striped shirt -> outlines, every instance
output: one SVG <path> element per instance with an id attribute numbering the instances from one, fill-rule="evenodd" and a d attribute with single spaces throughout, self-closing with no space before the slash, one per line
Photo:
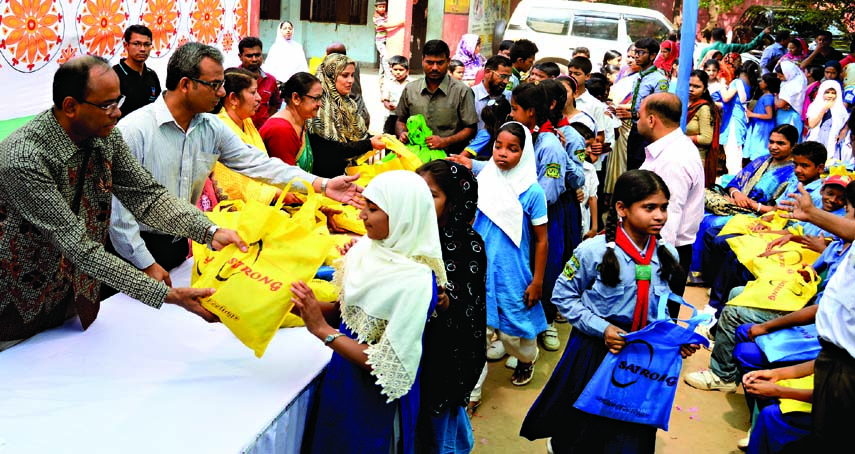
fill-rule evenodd
<path id="1" fill-rule="evenodd" d="M 175 121 L 162 96 L 157 101 L 136 111 L 120 121 L 118 126 L 132 153 L 151 174 L 174 195 L 195 205 L 199 199 L 206 179 L 218 161 L 234 171 L 269 184 L 282 187 L 295 177 L 310 183 L 317 178 L 295 166 L 289 166 L 277 158 L 271 158 L 258 149 L 245 143 L 212 113 L 197 114 L 191 121 L 186 132 Z M 113 245 L 119 254 L 140 269 L 147 268 L 156 262 L 138 233 L 153 230 L 139 221 L 114 197 L 110 233 Z M 304 185 L 295 183 L 294 189 L 305 190 Z"/>

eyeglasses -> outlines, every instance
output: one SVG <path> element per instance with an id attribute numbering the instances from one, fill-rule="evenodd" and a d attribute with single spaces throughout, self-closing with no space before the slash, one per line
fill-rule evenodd
<path id="1" fill-rule="evenodd" d="M 130 42 L 129 45 L 137 47 L 151 48 L 153 43 L 149 42 L 143 42 L 133 41 L 135 42 Z"/>
<path id="2" fill-rule="evenodd" d="M 187 78 L 193 81 L 200 83 L 209 87 L 215 92 L 219 91 L 219 89 L 224 85 L 224 80 L 207 81 L 195 78 Z"/>
<path id="3" fill-rule="evenodd" d="M 494 74 L 504 81 L 508 81 L 510 79 L 511 75 L 509 74 L 505 74 L 495 73 L 494 71 Z"/>
<path id="4" fill-rule="evenodd" d="M 316 102 L 321 102 L 322 98 L 322 94 L 321 96 L 314 96 L 307 94 L 302 96 L 313 100 Z"/>
<path id="5" fill-rule="evenodd" d="M 104 105 L 100 104 L 96 104 L 85 100 L 78 100 L 80 103 L 87 104 L 94 106 L 104 111 L 108 114 L 114 113 L 116 109 L 120 108 L 123 104 L 126 98 L 124 95 L 120 95 L 116 100 L 108 104 Z"/>
<path id="6" fill-rule="evenodd" d="M 643 55 L 648 53 L 648 51 L 644 49 L 635 49 L 632 53 L 637 56 Z"/>

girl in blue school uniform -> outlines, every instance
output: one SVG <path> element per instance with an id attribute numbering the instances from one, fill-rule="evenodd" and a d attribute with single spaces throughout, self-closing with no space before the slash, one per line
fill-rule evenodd
<path id="1" fill-rule="evenodd" d="M 537 84 L 525 83 L 518 86 L 513 90 L 511 101 L 511 116 L 532 131 L 534 151 L 538 182 L 546 196 L 548 223 L 547 227 L 549 248 L 543 283 L 542 302 L 548 327 L 540 337 L 545 349 L 556 352 L 560 347 L 558 332 L 554 325 L 557 310 L 551 302 L 552 289 L 564 263 L 563 258 L 565 243 L 565 230 L 569 228 L 568 209 L 565 205 L 573 200 L 563 196 L 567 190 L 566 180 L 570 159 L 559 139 L 554 125 L 550 120 L 553 104 L 558 94 L 549 90 L 550 83 L 558 86 L 557 82 L 545 82 Z M 566 101 L 566 90 L 560 89 L 565 98 L 559 100 L 562 107 Z"/>
<path id="2" fill-rule="evenodd" d="M 759 85 L 762 95 L 757 101 L 752 111 L 746 113 L 749 123 L 742 155 L 744 163 L 747 158 L 749 162 L 761 156 L 768 154 L 768 140 L 772 129 L 776 126 L 775 115 L 775 106 L 776 96 L 780 89 L 780 81 L 774 73 L 763 74 Z"/>
<path id="3" fill-rule="evenodd" d="M 518 360 L 511 380 L 514 385 L 521 386 L 531 382 L 537 353 L 536 336 L 547 329 L 545 316 L 540 302 L 547 254 L 547 210 L 545 192 L 538 184 L 532 137 L 527 127 L 517 122 L 509 122 L 501 128 L 495 140 L 493 156 L 478 174 L 478 209 L 473 227 L 483 238 L 487 254 L 486 298 L 487 312 L 487 341 L 496 332 L 499 345 L 490 348 L 501 348 Z M 484 373 L 478 383 L 483 383 Z"/>
<path id="4" fill-rule="evenodd" d="M 659 296 L 670 294 L 670 283 L 686 278 L 679 266 L 675 248 L 656 239 L 667 219 L 667 207 L 670 193 L 662 178 L 647 170 L 632 170 L 623 174 L 616 183 L 606 223 L 606 233 L 584 241 L 567 263 L 555 286 L 553 301 L 573 326 L 562 358 L 523 422 L 520 434 L 528 439 L 551 438 L 549 442 L 554 453 L 653 453 L 657 429 L 651 426 L 614 420 L 583 412 L 572 407 L 607 354 L 620 352 L 625 343 L 622 335 L 642 328 L 658 319 Z M 686 356 L 694 352 L 694 346 L 684 346 L 682 352 Z M 636 279 L 648 275 L 648 281 Z M 648 292 L 639 292 L 647 286 Z"/>

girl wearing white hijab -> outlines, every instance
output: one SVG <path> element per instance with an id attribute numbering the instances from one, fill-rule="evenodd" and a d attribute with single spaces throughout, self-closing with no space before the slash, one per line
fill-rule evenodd
<path id="1" fill-rule="evenodd" d="M 263 71 L 272 75 L 279 81 L 285 82 L 294 74 L 298 72 L 309 72 L 307 61 L 303 48 L 298 42 L 292 40 L 293 34 L 293 24 L 289 21 L 284 21 L 280 23 L 275 41 L 269 52 L 262 67 Z"/>
<path id="2" fill-rule="evenodd" d="M 807 140 L 819 142 L 826 146 L 829 158 L 841 159 L 841 154 L 837 144 L 838 135 L 845 125 L 849 116 L 842 100 L 842 91 L 839 83 L 835 80 L 826 80 L 820 85 L 815 101 L 808 107 L 807 118 L 809 130 Z"/>
<path id="3" fill-rule="evenodd" d="M 787 124 L 794 126 L 799 132 L 799 137 L 802 137 L 804 126 L 801 116 L 802 109 L 807 88 L 807 80 L 801 68 L 792 61 L 782 61 L 776 70 L 778 76 L 782 81 L 776 104 L 776 125 Z"/>
<path id="4" fill-rule="evenodd" d="M 492 157 L 478 175 L 478 209 L 473 227 L 484 239 L 488 259 L 486 287 L 487 291 L 487 341 L 497 332 L 499 340 L 489 347 L 494 351 L 492 358 L 504 356 L 494 353 L 506 351 L 518 359 L 512 379 L 513 384 L 519 386 L 527 384 L 531 379 L 537 354 L 536 337 L 548 327 L 540 301 L 547 254 L 547 209 L 545 192 L 538 184 L 532 136 L 527 128 L 519 122 L 510 122 L 501 127 L 496 139 Z M 532 243 L 535 247 L 534 255 L 529 254 Z M 530 257 L 534 257 L 534 268 L 530 263 Z"/>
<path id="5" fill-rule="evenodd" d="M 347 253 L 335 277 L 341 291 L 341 322 L 339 330 L 332 328 L 324 318 L 324 313 L 333 312 L 330 304 L 322 309 L 309 288 L 302 281 L 292 284 L 293 300 L 310 332 L 335 351 L 320 387 L 316 431 L 304 439 L 312 441 L 308 452 L 387 453 L 401 442 L 405 452 L 412 452 L 419 399 L 418 375 L 422 352 L 422 336 L 427 319 L 437 302 L 437 286 L 444 286 L 446 281 L 435 208 L 430 190 L 422 177 L 410 171 L 390 171 L 377 176 L 364 190 L 366 205 L 359 214 L 368 232 Z"/>

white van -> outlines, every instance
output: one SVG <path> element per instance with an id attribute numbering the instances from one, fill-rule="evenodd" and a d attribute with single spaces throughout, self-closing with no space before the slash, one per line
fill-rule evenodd
<path id="1" fill-rule="evenodd" d="M 643 37 L 652 37 L 661 42 L 666 39 L 669 33 L 675 31 L 675 27 L 663 14 L 656 10 L 608 4 L 558 0 L 523 0 L 517 6 L 506 29 L 503 39 L 508 40 L 528 39 L 538 45 L 537 63 L 551 61 L 566 67 L 576 47 L 588 47 L 595 72 L 599 66 L 605 53 L 610 50 L 615 50 L 625 55 L 628 48 L 632 43 Z"/>

